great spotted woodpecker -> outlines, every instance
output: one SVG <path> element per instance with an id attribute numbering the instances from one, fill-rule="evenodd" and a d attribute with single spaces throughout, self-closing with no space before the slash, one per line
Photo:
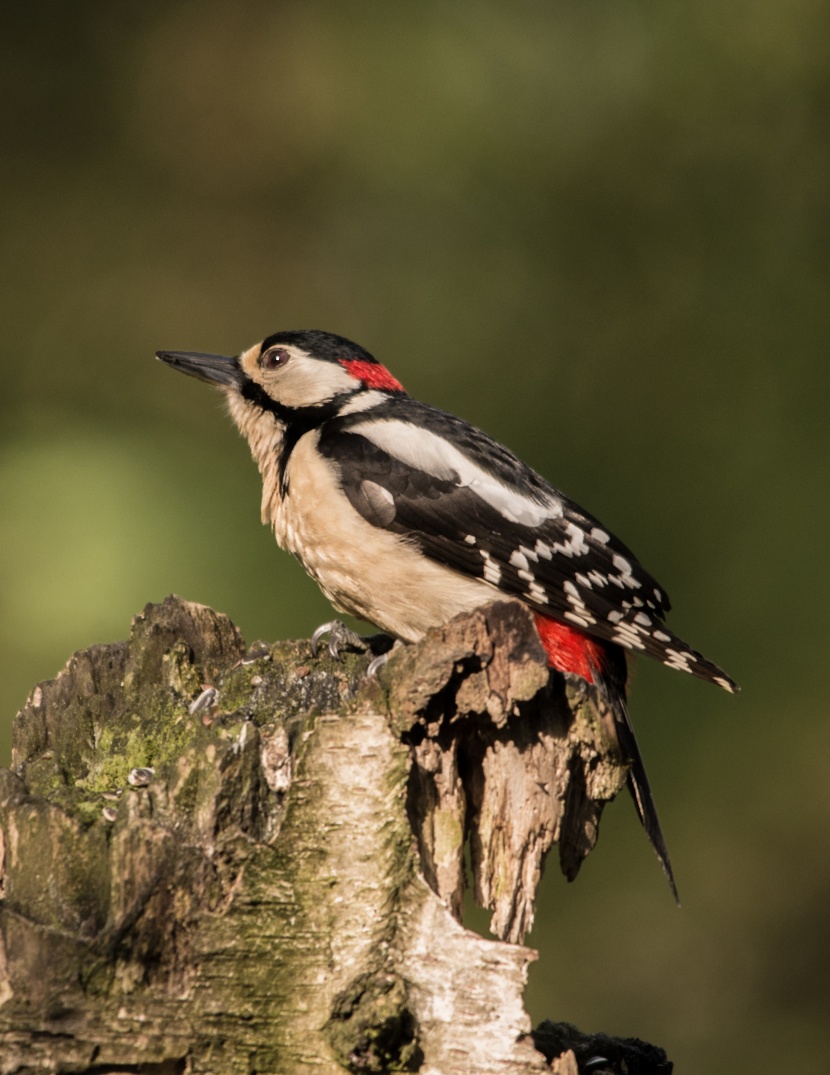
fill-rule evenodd
<path id="1" fill-rule="evenodd" d="M 551 667 L 593 684 L 612 712 L 620 747 L 630 765 L 628 782 L 641 820 L 677 897 L 670 860 L 626 706 L 626 651 L 638 651 L 731 691 L 738 689 L 733 680 L 676 636 L 664 624 L 669 598 L 621 541 L 499 443 L 461 419 L 411 398 L 394 376 L 367 351 L 344 338 L 321 331 L 288 331 L 275 334 L 234 357 L 160 350 L 156 356 L 173 367 L 222 388 L 234 421 L 247 439 L 263 479 L 262 522 L 272 526 L 279 545 L 294 554 L 336 608 L 366 620 L 399 639 L 416 642 L 430 628 L 490 601 L 496 591 L 518 598 L 531 608 Z"/>

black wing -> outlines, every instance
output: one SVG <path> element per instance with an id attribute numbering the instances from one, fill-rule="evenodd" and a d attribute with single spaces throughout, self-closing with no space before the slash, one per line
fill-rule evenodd
<path id="1" fill-rule="evenodd" d="M 645 653 L 671 666 L 734 690 L 734 683 L 715 665 L 705 659 L 665 627 L 664 617 L 670 606 L 667 596 L 624 544 L 599 523 L 490 437 L 459 419 L 410 399 L 396 401 L 389 407 L 374 408 L 370 415 L 358 412 L 322 426 L 319 450 L 338 467 L 343 490 L 356 510 L 373 525 L 398 533 L 417 545 L 425 555 L 460 572 L 483 579 L 500 591 L 520 598 L 539 611 L 591 635 Z"/>

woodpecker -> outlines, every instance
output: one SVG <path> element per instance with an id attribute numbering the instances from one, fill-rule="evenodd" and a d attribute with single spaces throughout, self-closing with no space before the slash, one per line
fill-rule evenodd
<path id="1" fill-rule="evenodd" d="M 217 386 L 224 393 L 231 416 L 247 440 L 263 481 L 261 521 L 272 526 L 278 544 L 296 557 L 337 609 L 365 620 L 405 643 L 419 640 L 426 631 L 505 593 L 531 608 L 551 669 L 591 683 L 612 713 L 620 749 L 629 765 L 628 784 L 639 816 L 677 898 L 672 867 L 626 703 L 627 653 L 639 652 L 733 692 L 738 689 L 732 678 L 674 634 L 663 622 L 671 604 L 665 592 L 612 532 L 488 435 L 459 418 L 411 398 L 398 380 L 365 349 L 343 337 L 317 330 L 281 331 L 233 357 L 190 352 L 158 351 L 157 357 L 176 369 Z"/>

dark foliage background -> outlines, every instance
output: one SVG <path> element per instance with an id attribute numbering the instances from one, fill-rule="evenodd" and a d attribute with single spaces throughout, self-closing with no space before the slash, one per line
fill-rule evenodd
<path id="1" fill-rule="evenodd" d="M 62 5 L 35 1 L 6 12 L 0 62 L 3 390 L 0 396 L 0 689 L 6 758 L 11 718 L 35 681 L 52 676 L 74 649 L 125 636 L 131 615 L 172 590 L 228 612 L 250 639 L 307 635 L 330 612 L 322 597 L 258 524 L 259 478 L 214 395 L 153 362 L 157 347 L 234 352 L 279 328 L 321 327 L 355 338 L 383 359 L 414 393 L 485 426 L 611 526 L 670 590 L 676 609 L 672 624 L 744 684 L 737 700 L 653 665 L 639 667 L 631 702 L 673 854 L 684 906 L 676 910 L 628 803 L 609 809 L 599 849 L 570 888 L 550 870 L 532 943 L 542 951 L 528 995 L 533 1014 L 661 1042 L 684 1071 L 809 1070 L 826 1054 L 830 801 L 827 684 L 830 276 L 827 177 L 830 172 L 829 9 L 815 0 L 650 2 L 306 3 L 163 2 Z"/>

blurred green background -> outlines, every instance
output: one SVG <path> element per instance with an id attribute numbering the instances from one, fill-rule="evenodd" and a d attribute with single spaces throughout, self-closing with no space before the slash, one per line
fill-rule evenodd
<path id="1" fill-rule="evenodd" d="M 31 3 L 6 12 L 1 48 L 3 353 L 0 440 L 0 693 L 4 758 L 12 719 L 34 682 L 53 676 L 73 650 L 126 636 L 133 613 L 173 591 L 228 612 L 249 640 L 305 636 L 330 613 L 324 599 L 259 524 L 259 478 L 216 395 L 153 361 L 158 347 L 233 353 L 279 328 L 321 327 L 356 339 L 388 365 L 413 393 L 486 427 L 614 529 L 671 592 L 676 628 L 743 683 L 738 699 L 653 664 L 638 667 L 631 704 L 675 865 L 684 908 L 677 910 L 627 800 L 608 809 L 599 848 L 570 887 L 552 865 L 543 885 L 529 998 L 532 1014 L 662 1043 L 683 1072 L 817 1071 L 825 1054 L 830 995 L 830 722 L 827 718 L 830 338 L 828 195 L 830 168 L 830 10 L 815 0 L 728 2 L 313 3 Z"/>

